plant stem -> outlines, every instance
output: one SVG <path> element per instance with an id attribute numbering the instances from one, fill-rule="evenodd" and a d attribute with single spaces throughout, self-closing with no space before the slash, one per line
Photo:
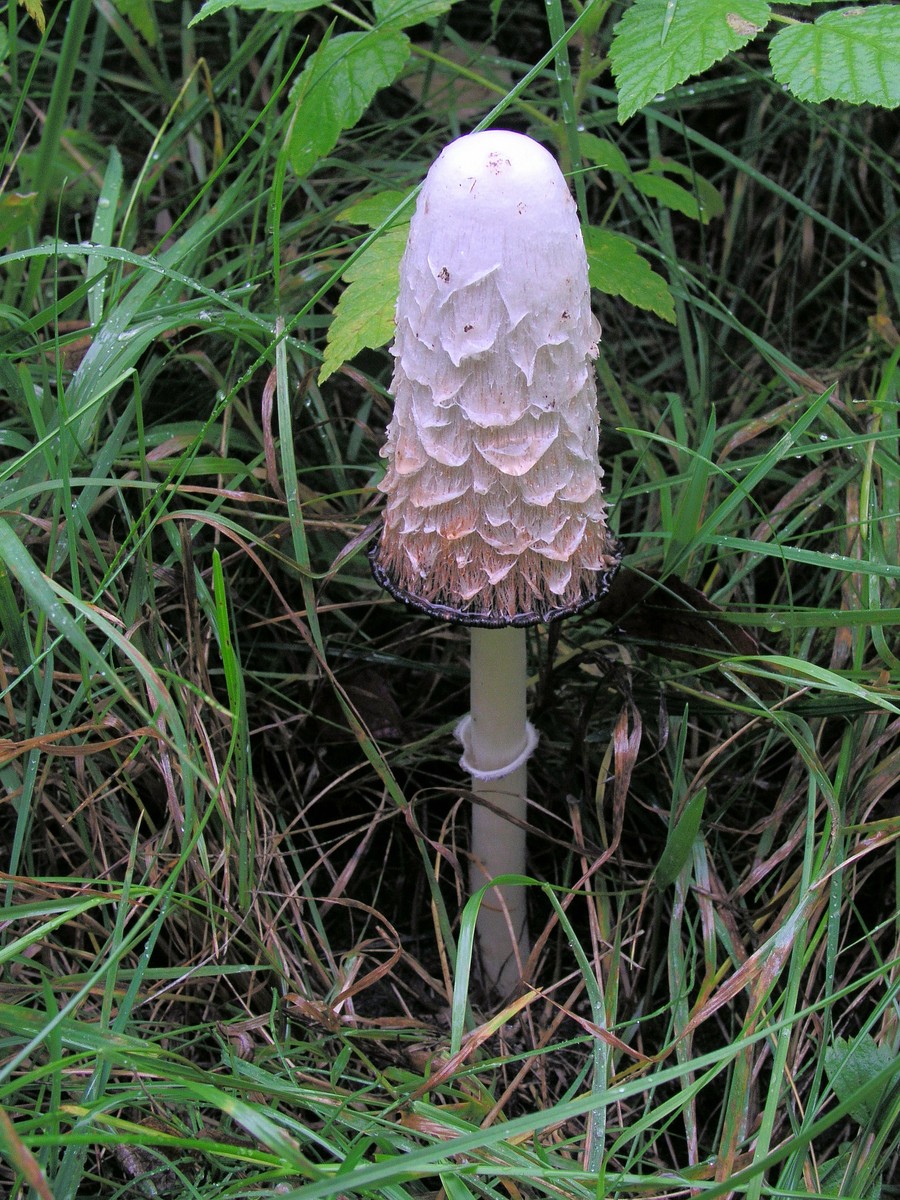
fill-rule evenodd
<path id="1" fill-rule="evenodd" d="M 525 763 L 497 780 L 481 780 L 476 774 L 499 770 L 523 755 L 529 740 L 526 713 L 526 631 L 517 628 L 471 629 L 471 722 L 466 748 L 467 765 L 473 770 L 473 804 L 470 879 L 472 892 L 483 886 L 486 881 L 505 874 L 523 874 L 525 869 L 525 828 L 507 818 L 524 823 L 526 816 L 527 767 Z M 500 993 L 507 993 L 518 983 L 529 946 L 524 886 L 506 885 L 487 892 L 479 912 L 476 928 L 485 983 Z"/>

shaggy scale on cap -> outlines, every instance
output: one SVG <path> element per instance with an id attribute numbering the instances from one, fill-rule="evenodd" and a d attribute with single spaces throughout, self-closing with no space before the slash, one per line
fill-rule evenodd
<path id="1" fill-rule="evenodd" d="M 464 136 L 449 145 L 431 167 L 418 200 L 400 270 L 392 386 L 396 407 L 381 454 L 389 463 L 381 488 L 388 498 L 380 540 L 371 555 L 376 580 L 400 600 L 448 620 L 483 626 L 526 625 L 580 611 L 604 594 L 620 559 L 617 543 L 606 527 L 599 462 L 596 393 L 593 366 L 600 330 L 591 312 L 586 257 L 575 204 L 554 158 L 532 139 L 512 132 L 491 131 Z"/>

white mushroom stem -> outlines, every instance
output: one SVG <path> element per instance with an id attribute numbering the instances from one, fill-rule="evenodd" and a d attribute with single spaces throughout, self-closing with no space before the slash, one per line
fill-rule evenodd
<path id="1" fill-rule="evenodd" d="M 499 875 L 525 874 L 527 763 L 538 737 L 526 717 L 526 645 L 524 628 L 471 628 L 471 712 L 457 731 L 465 750 L 460 764 L 471 774 L 474 798 L 471 839 L 470 889 L 474 892 Z M 477 939 L 484 983 L 502 995 L 508 993 L 518 984 L 529 949 L 526 913 L 526 889 L 520 885 L 504 885 L 486 892 L 477 918 Z"/>

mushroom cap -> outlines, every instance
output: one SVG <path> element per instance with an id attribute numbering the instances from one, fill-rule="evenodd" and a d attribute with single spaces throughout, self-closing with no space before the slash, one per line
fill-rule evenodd
<path id="1" fill-rule="evenodd" d="M 554 619 L 587 607 L 605 592 L 619 561 L 619 547 L 606 525 L 597 450 L 599 437 L 594 370 L 600 328 L 591 311 L 586 257 L 576 207 L 555 159 L 533 139 L 510 131 L 488 131 L 465 136 L 448 145 L 429 170 L 418 200 L 400 270 L 392 386 L 396 404 L 381 454 L 389 464 L 380 488 L 388 496 L 381 536 L 371 555 L 374 576 L 395 598 L 448 620 L 483 626 L 523 625 Z"/>

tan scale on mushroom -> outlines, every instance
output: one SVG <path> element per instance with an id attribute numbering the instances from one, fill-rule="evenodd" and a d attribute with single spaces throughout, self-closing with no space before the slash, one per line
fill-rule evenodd
<path id="1" fill-rule="evenodd" d="M 472 626 L 471 711 L 458 730 L 474 791 L 471 886 L 475 889 L 501 874 L 525 872 L 526 762 L 538 739 L 526 716 L 526 627 L 581 611 L 604 594 L 619 562 L 619 547 L 607 527 L 598 452 L 597 396 L 593 363 L 601 330 L 591 311 L 586 256 L 575 204 L 555 159 L 534 140 L 514 132 L 488 131 L 461 137 L 447 146 L 429 170 L 414 213 L 400 272 L 392 385 L 395 407 L 382 454 L 388 465 L 381 489 L 387 496 L 383 527 L 371 559 L 375 577 L 393 596 L 431 615 Z M 482 972 L 488 986 L 505 993 L 518 982 L 528 947 L 524 888 L 514 885 L 486 893 L 477 925 Z"/>

